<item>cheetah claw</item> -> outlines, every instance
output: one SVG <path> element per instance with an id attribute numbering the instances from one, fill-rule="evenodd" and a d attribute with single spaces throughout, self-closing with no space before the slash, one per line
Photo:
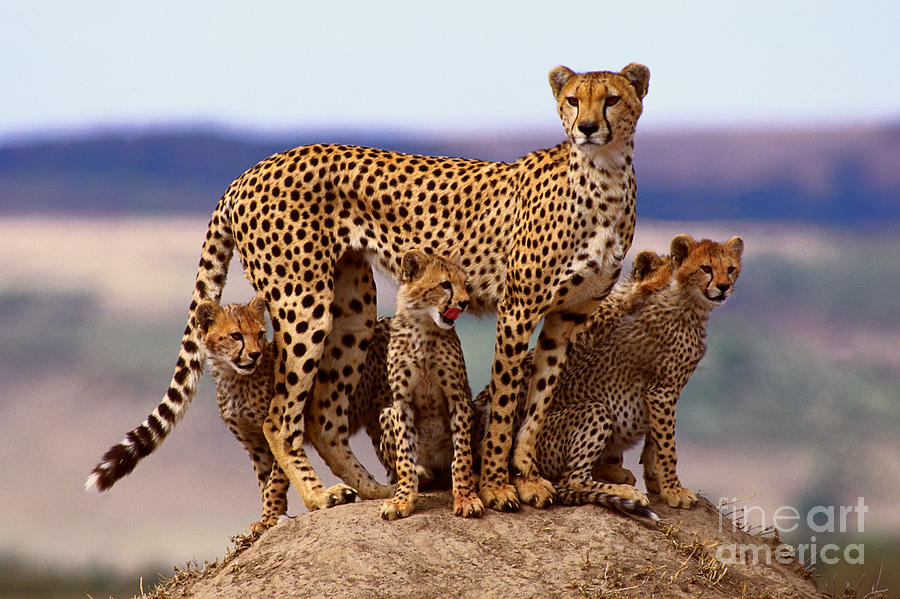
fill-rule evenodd
<path id="1" fill-rule="evenodd" d="M 543 509 L 549 507 L 553 502 L 555 494 L 552 484 L 548 481 L 538 476 L 523 478 L 518 477 L 514 478 L 514 483 L 521 501 L 532 505 L 537 508 Z"/>
<path id="2" fill-rule="evenodd" d="M 410 500 L 395 497 L 384 502 L 381 509 L 381 517 L 386 520 L 390 521 L 409 516 L 414 511 L 414 502 Z"/>
<path id="3" fill-rule="evenodd" d="M 471 491 L 454 493 L 453 509 L 456 516 L 460 516 L 464 518 L 481 517 L 483 513 L 484 507 L 481 500 L 475 492 Z"/>
<path id="4" fill-rule="evenodd" d="M 509 484 L 497 485 L 492 485 L 482 482 L 479 494 L 484 506 L 499 511 L 510 512 L 514 512 L 520 509 L 519 499 L 515 487 Z"/>
<path id="5" fill-rule="evenodd" d="M 354 502 L 357 496 L 357 492 L 352 488 L 343 484 L 337 484 L 328 488 L 327 491 L 329 495 L 330 503 L 329 507 L 346 504 Z"/>

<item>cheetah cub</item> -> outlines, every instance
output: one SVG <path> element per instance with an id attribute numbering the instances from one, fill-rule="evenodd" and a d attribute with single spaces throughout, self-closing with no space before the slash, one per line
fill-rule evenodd
<path id="1" fill-rule="evenodd" d="M 397 293 L 397 311 L 390 324 L 387 367 L 393 403 L 382 411 L 381 458 L 394 473 L 397 483 L 396 494 L 382 505 L 381 517 L 391 520 L 411 515 L 417 498 L 420 472 L 451 470 L 454 514 L 466 517 L 476 517 L 482 514 L 483 506 L 475 487 L 470 434 L 473 420 L 470 391 L 460 342 L 453 328 L 456 319 L 469 303 L 464 272 L 453 262 L 412 249 L 402 257 L 400 286 Z"/>
<path id="2" fill-rule="evenodd" d="M 197 312 L 202 344 L 206 350 L 208 367 L 215 381 L 219 411 L 228 428 L 248 452 L 263 496 L 264 508 L 262 520 L 251 524 L 251 532 L 258 534 L 276 522 L 278 516 L 286 513 L 288 480 L 275 460 L 263 432 L 263 425 L 268 415 L 270 402 L 274 392 L 275 346 L 266 341 L 265 302 L 260 295 L 246 305 L 236 304 L 221 306 L 212 301 L 205 301 L 198 305 Z M 356 496 L 347 485 L 335 485 L 331 490 L 344 496 L 345 501 L 352 501 Z"/>

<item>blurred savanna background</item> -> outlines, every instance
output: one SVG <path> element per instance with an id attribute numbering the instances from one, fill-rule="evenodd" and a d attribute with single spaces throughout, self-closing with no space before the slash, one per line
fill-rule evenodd
<path id="1" fill-rule="evenodd" d="M 785 505 L 800 514 L 799 527 L 781 534 L 788 543 L 838 549 L 805 552 L 824 589 L 839 595 L 846 583 L 867 592 L 881 571 L 880 585 L 900 597 L 900 163 L 900 57 L 894 36 L 900 11 L 893 3 L 761 2 L 742 8 L 709 1 L 688 4 L 581 2 L 566 7 L 534 2 L 307 6 L 299 3 L 159 3 L 139 8 L 106 1 L 84 5 L 4 5 L 0 22 L 0 79 L 0 246 L 0 597 L 129 596 L 148 589 L 174 566 L 220 558 L 231 537 L 259 515 L 258 491 L 248 458 L 218 417 L 211 380 L 207 376 L 185 419 L 154 455 L 106 494 L 84 493 L 83 481 L 99 457 L 156 406 L 171 377 L 209 214 L 233 177 L 274 152 L 313 142 L 341 142 L 428 154 L 507 160 L 563 140 L 545 73 L 558 63 L 579 70 L 618 70 L 630 61 L 645 62 L 653 73 L 636 139 L 639 225 L 630 257 L 645 247 L 663 253 L 678 232 L 724 241 L 736 233 L 745 240 L 744 267 L 733 298 L 712 314 L 707 355 L 681 397 L 677 424 L 680 477 L 687 487 L 745 508 L 762 527 Z M 473 391 L 488 383 L 494 320 L 463 316 L 459 325 Z M 224 300 L 245 302 L 254 294 L 234 259 Z M 384 277 L 379 279 L 379 312 L 391 315 L 393 287 Z M 380 471 L 365 438 L 354 443 L 372 469 Z M 867 510 L 840 520 L 841 507 L 861 505 Z M 293 493 L 290 514 L 304 510 Z"/>

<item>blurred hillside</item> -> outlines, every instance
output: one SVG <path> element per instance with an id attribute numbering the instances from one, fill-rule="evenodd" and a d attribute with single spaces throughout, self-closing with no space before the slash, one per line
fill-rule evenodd
<path id="1" fill-rule="evenodd" d="M 56 140 L 8 142 L 0 149 L 0 209 L 7 213 L 53 212 L 107 214 L 209 213 L 229 183 L 239 174 L 268 155 L 296 146 L 320 142 L 350 143 L 413 153 L 456 156 L 509 161 L 536 149 L 552 146 L 562 140 L 562 131 L 431 137 L 372 131 L 307 131 L 275 138 L 188 129 L 165 131 L 129 131 L 91 134 Z M 689 220 L 786 219 L 825 223 L 869 223 L 900 219 L 900 125 L 876 127 L 760 131 L 745 130 L 637 132 L 636 154 L 639 188 L 638 217 Z"/>

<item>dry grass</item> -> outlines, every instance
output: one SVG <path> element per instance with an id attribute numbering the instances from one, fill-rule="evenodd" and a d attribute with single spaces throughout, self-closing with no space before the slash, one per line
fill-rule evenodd
<path id="1" fill-rule="evenodd" d="M 221 559 L 210 562 L 206 561 L 201 567 L 196 561 L 189 561 L 184 568 L 174 567 L 174 575 L 170 578 L 163 579 L 152 588 L 148 594 L 143 591 L 143 581 L 141 581 L 141 592 L 140 599 L 163 599 L 171 596 L 175 593 L 186 588 L 200 580 L 211 577 L 225 570 L 234 560 L 238 556 L 251 546 L 256 538 L 252 535 L 243 535 L 239 534 L 231 537 L 231 546 L 227 548 L 225 556 Z"/>

